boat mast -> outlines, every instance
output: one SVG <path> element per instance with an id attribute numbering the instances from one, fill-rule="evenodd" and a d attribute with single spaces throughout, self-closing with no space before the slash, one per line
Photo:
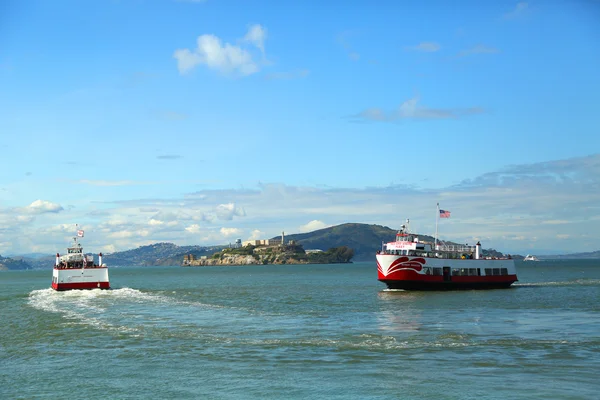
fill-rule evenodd
<path id="1" fill-rule="evenodd" d="M 434 250 L 437 250 L 437 243 L 438 233 L 438 229 L 439 213 L 440 215 L 439 208 L 439 202 L 437 203 L 436 218 L 436 222 L 435 226 L 436 226 L 434 242 Z"/>
<path id="2" fill-rule="evenodd" d="M 86 268 L 86 264 L 85 255 L 82 248 L 81 249 L 81 245 L 78 244 L 78 239 L 77 239 L 80 235 L 79 225 L 77 223 L 76 226 L 76 234 L 73 238 L 74 242 L 74 248 L 78 250 L 74 251 L 80 250 L 82 259 L 82 269 Z"/>

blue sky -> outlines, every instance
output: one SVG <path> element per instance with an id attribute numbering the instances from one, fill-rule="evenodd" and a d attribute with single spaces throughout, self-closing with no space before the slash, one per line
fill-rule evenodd
<path id="1" fill-rule="evenodd" d="M 470 242 L 475 240 L 504 252 L 562 253 L 600 250 L 600 101 L 600 2 L 591 0 L 519 2 L 511 1 L 410 2 L 386 1 L 232 1 L 110 0 L 90 1 L 5 1 L 0 4 L 0 254 L 61 251 L 79 223 L 85 230 L 87 251 L 118 251 L 165 240 L 178 244 L 222 244 L 235 240 L 302 232 L 346 222 L 376 223 L 396 228 L 408 217 L 417 232 L 434 233 L 436 202 L 453 213 L 439 228 L 443 239 Z"/>

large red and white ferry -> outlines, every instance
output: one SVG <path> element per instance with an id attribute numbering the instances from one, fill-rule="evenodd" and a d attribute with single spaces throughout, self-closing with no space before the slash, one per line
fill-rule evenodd
<path id="1" fill-rule="evenodd" d="M 508 288 L 518 280 L 514 260 L 509 256 L 505 258 L 483 257 L 479 241 L 475 246 L 450 244 L 439 244 L 437 240 L 437 218 L 435 243 L 420 242 L 418 237 L 410 232 L 408 221 L 397 234 L 395 241 L 382 245 L 382 250 L 377 253 L 378 280 L 386 284 L 389 289 L 418 290 L 490 289 L 497 288 Z M 444 216 L 449 217 L 449 212 L 438 210 L 438 219 L 441 212 L 448 213 Z"/>
<path id="2" fill-rule="evenodd" d="M 93 255 L 85 255 L 81 244 L 77 242 L 77 237 L 83 237 L 83 231 L 79 230 L 76 237 L 73 238 L 74 244 L 67 249 L 67 254 L 60 256 L 59 252 L 56 255 L 56 262 L 53 271 L 52 284 L 52 288 L 58 291 L 81 289 L 109 289 L 108 267 L 102 263 L 102 253 L 98 253 L 98 263 L 95 264 Z"/>

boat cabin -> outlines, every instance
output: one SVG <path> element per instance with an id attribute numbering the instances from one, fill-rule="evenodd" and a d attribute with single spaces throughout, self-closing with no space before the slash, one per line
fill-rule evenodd
<path id="1" fill-rule="evenodd" d="M 74 242 L 72 246 L 67 248 L 67 254 L 60 256 L 57 252 L 56 257 L 56 268 L 63 268 L 68 269 L 73 268 L 77 268 L 94 267 L 99 266 L 94 264 L 94 259 L 93 255 L 85 255 L 82 248 L 81 244 L 77 242 L 77 238 L 73 238 Z M 101 265 L 101 255 L 98 263 Z"/>
<path id="2" fill-rule="evenodd" d="M 429 258 L 427 257 L 452 259 L 481 259 L 481 244 L 478 242 L 475 246 L 461 245 L 434 244 L 427 242 L 421 242 L 417 236 L 409 232 L 407 225 L 402 225 L 401 229 L 396 235 L 395 241 L 383 245 L 382 254 L 414 256 Z"/>

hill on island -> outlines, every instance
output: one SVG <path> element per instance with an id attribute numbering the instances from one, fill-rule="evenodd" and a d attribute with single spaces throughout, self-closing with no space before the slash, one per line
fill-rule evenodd
<path id="1" fill-rule="evenodd" d="M 106 254 L 103 261 L 108 265 L 129 266 L 170 266 L 181 265 L 184 256 L 192 254 L 197 258 L 204 256 L 209 256 L 228 246 L 178 246 L 172 243 L 168 243 L 162 242 L 125 251 Z"/>
<path id="2" fill-rule="evenodd" d="M 357 223 L 347 223 L 306 233 L 285 235 L 285 240 L 294 240 L 299 244 L 303 245 L 305 250 L 317 249 L 324 250 L 335 247 L 346 246 L 354 250 L 354 261 L 369 261 L 374 260 L 376 251 L 380 250 L 382 246 L 382 242 L 385 243 L 395 240 L 396 230 L 381 225 Z M 429 242 L 434 242 L 434 237 L 422 234 L 415 234 L 420 241 Z M 493 249 L 487 249 L 482 251 L 484 255 L 497 256 L 501 256 L 502 254 Z M 446 241 L 447 244 L 457 244 L 457 243 Z"/>
<path id="3" fill-rule="evenodd" d="M 16 259 L 4 257 L 0 255 L 0 270 L 23 270 L 32 269 L 31 265 L 19 259 Z"/>
<path id="4" fill-rule="evenodd" d="M 388 242 L 394 240 L 397 231 L 387 227 L 379 225 L 373 225 L 357 223 L 347 223 L 306 233 L 285 235 L 285 240 L 293 240 L 302 245 L 305 250 L 325 250 L 336 247 L 345 246 L 354 249 L 354 261 L 359 261 L 374 260 L 374 255 L 376 251 L 381 249 L 382 242 Z M 423 240 L 427 240 L 425 236 Z"/>

